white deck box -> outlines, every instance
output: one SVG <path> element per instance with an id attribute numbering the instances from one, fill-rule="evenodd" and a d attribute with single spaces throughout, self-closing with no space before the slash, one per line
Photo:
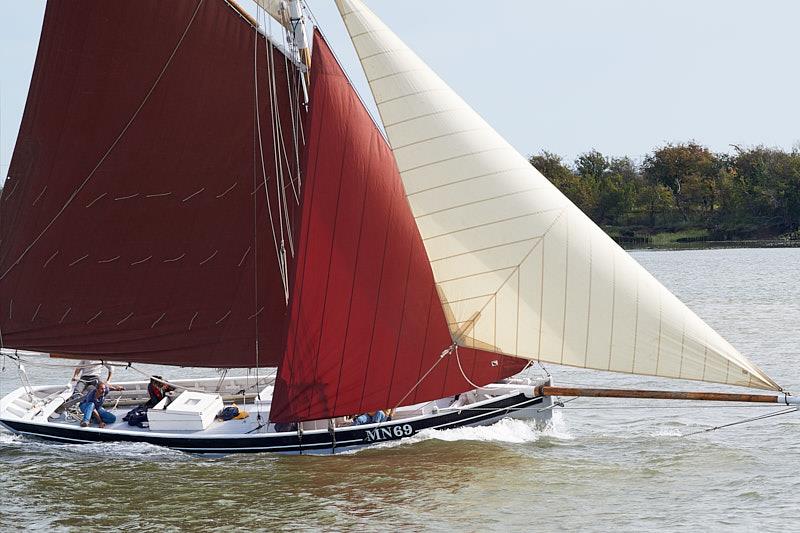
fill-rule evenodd
<path id="1" fill-rule="evenodd" d="M 165 408 L 167 397 L 148 412 L 149 429 L 155 431 L 200 431 L 209 427 L 218 413 L 223 409 L 223 402 L 221 396 L 217 394 L 208 394 L 190 391 L 184 391 Z"/>

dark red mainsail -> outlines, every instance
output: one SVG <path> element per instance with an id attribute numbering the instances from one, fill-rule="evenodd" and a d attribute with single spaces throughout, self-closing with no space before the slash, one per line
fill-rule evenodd
<path id="1" fill-rule="evenodd" d="M 452 342 L 427 258 L 392 153 L 321 36 L 316 35 L 310 112 L 301 111 L 298 96 L 300 70 L 223 0 L 48 3 L 28 101 L 0 207 L 0 336 L 3 346 L 102 359 L 188 366 L 247 367 L 280 365 L 271 418 L 279 422 L 319 419 L 445 397 L 469 389 L 454 354 L 439 358 Z M 459 361 L 470 380 L 481 385 L 518 372 L 526 362 L 462 348 Z M 279 260 L 281 240 L 286 251 L 289 309 Z"/>
<path id="2" fill-rule="evenodd" d="M 307 168 L 304 175 L 303 208 L 295 276 L 292 288 L 285 358 L 280 367 L 270 419 L 280 422 L 319 419 L 441 398 L 473 388 L 463 377 L 453 353 L 439 360 L 441 354 L 452 342 L 423 245 L 405 195 L 392 152 L 322 38 L 315 35 Z M 526 362 L 462 347 L 459 354 L 462 367 L 472 382 L 485 384 L 519 372 Z"/>
<path id="3" fill-rule="evenodd" d="M 79 2 L 48 2 L 26 110 L 0 205 L 0 329 L 4 347 L 174 365 L 244 367 L 276 365 L 283 355 L 286 303 L 272 231 L 290 233 L 285 220 L 295 217 L 296 139 L 302 139 L 297 99 L 298 70 L 245 19 L 224 0 L 107 2 L 86 0 Z M 281 208 L 278 201 L 275 144 L 282 167 L 289 202 Z M 279 111 L 283 143 L 274 143 L 271 92 Z M 255 76 L 257 80 L 261 142 L 256 134 Z M 268 191 L 265 195 L 260 150 L 263 148 Z M 274 89 L 267 66 L 274 61 Z"/>

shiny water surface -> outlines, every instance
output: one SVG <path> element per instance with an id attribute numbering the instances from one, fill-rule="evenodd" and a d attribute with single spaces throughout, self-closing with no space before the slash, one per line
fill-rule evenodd
<path id="1" fill-rule="evenodd" d="M 688 531 L 800 530 L 800 413 L 687 437 L 685 433 L 779 410 L 775 407 L 728 407 L 648 401 L 579 399 L 557 411 L 553 429 L 541 433 L 519 421 L 504 420 L 493 426 L 424 434 L 407 443 L 385 445 L 351 454 L 328 457 L 253 455 L 204 458 L 147 445 L 50 445 L 0 432 L 0 526 L 3 530 L 36 528 L 57 531 L 136 529 L 171 531 L 296 530 L 565 531 Z M 800 391 L 800 248 L 653 252 L 634 252 L 635 258 L 786 389 Z M 717 387 L 549 367 L 559 383 L 622 387 L 711 388 Z M 68 381 L 70 371 L 63 368 L 30 369 L 34 383 Z M 3 393 L 17 386 L 15 369 L 9 367 L 2 375 Z M 117 380 L 138 380 L 139 374 L 119 370 Z M 177 369 L 162 369 L 167 376 L 179 376 Z"/>

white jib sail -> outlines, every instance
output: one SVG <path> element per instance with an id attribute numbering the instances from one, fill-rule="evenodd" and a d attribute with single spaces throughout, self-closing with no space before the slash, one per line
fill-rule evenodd
<path id="1" fill-rule="evenodd" d="M 781 388 L 692 312 L 589 219 L 459 97 L 359 0 L 336 0 L 366 74 L 403 179 L 407 197 L 423 239 L 454 340 L 459 344 L 527 359 L 593 369 L 775 389 Z"/>

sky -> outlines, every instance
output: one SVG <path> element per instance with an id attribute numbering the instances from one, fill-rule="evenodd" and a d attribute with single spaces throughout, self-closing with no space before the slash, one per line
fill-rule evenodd
<path id="1" fill-rule="evenodd" d="M 592 148 L 613 156 L 628 155 L 638 159 L 664 143 L 694 140 L 719 152 L 731 152 L 731 146 L 765 145 L 788 149 L 800 145 L 800 72 L 798 68 L 800 1 L 787 0 L 506 0 L 499 2 L 469 0 L 366 0 L 367 4 L 474 108 L 525 156 L 547 150 L 571 159 Z M 0 0 L 0 172 L 6 173 L 22 115 L 39 38 L 45 0 Z M 371 103 L 369 91 L 333 0 L 308 0 L 309 5 L 363 98 Z M 247 8 L 253 0 L 239 0 Z"/>

